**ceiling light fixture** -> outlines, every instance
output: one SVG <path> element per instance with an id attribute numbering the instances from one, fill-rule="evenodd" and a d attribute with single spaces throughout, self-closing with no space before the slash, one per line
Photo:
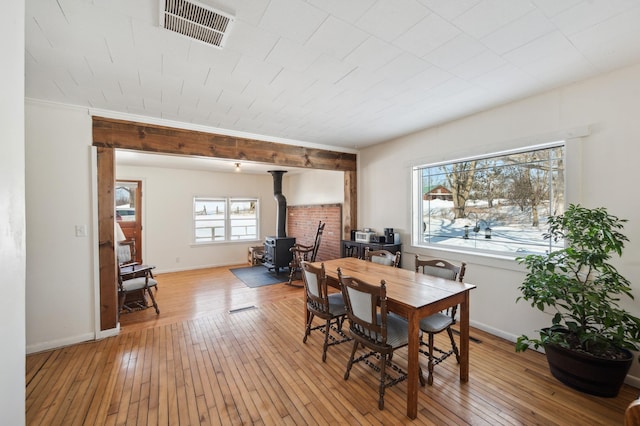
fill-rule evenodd
<path id="1" fill-rule="evenodd" d="M 240 163 L 235 163 L 235 170 L 236 172 L 240 172 Z"/>

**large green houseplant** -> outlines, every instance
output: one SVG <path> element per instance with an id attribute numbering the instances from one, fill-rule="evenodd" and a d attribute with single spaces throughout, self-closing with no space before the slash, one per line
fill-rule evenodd
<path id="1" fill-rule="evenodd" d="M 588 209 L 577 205 L 570 205 L 564 214 L 548 217 L 548 229 L 543 238 L 558 241 L 564 239 L 566 247 L 543 255 L 530 255 L 516 259 L 528 269 L 527 277 L 519 288 L 522 294 L 517 300 L 525 300 L 540 311 L 553 313 L 551 326 L 539 331 L 539 338 L 530 338 L 524 335 L 517 338 L 516 351 L 525 351 L 529 346 L 544 347 L 553 375 L 566 384 L 582 391 L 603 396 L 616 396 L 634 357 L 629 350 L 637 350 L 640 346 L 640 319 L 621 309 L 618 303 L 621 295 L 633 299 L 629 281 L 619 273 L 615 267 L 608 263 L 613 254 L 621 255 L 627 237 L 621 233 L 625 220 L 609 214 L 605 208 Z M 588 383 L 600 376 L 607 378 L 617 374 L 619 383 L 607 388 L 599 382 L 585 385 L 575 383 L 575 376 L 581 372 L 572 370 L 572 366 L 553 366 L 557 351 L 564 357 L 569 356 L 579 358 L 578 366 L 586 376 Z M 618 373 L 604 372 L 599 374 L 591 364 L 586 368 L 585 363 L 592 360 L 603 360 L 606 364 L 621 360 L 626 365 L 623 372 Z"/>

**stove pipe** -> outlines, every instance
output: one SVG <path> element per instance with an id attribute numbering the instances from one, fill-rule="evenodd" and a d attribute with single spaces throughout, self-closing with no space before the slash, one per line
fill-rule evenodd
<path id="1" fill-rule="evenodd" d="M 274 184 L 274 198 L 277 203 L 276 220 L 277 238 L 286 238 L 286 199 L 282 192 L 282 175 L 287 172 L 283 170 L 273 170 L 268 172 L 273 176 Z"/>

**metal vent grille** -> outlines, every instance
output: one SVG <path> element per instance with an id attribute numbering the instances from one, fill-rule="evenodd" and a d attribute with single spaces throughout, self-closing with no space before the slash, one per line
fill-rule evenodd
<path id="1" fill-rule="evenodd" d="M 200 4 L 194 2 L 183 0 L 160 0 L 161 4 L 161 26 L 169 30 L 174 31 L 183 35 L 220 48 L 223 47 L 228 32 L 233 21 L 233 17 Z"/>

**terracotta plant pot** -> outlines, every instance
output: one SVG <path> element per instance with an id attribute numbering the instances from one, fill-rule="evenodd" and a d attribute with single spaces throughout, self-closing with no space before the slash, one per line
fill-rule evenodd
<path id="1" fill-rule="evenodd" d="M 570 350 L 557 345 L 547 344 L 545 350 L 551 373 L 557 379 L 569 387 L 592 395 L 604 397 L 616 397 L 621 387 L 633 361 L 633 356 L 631 352 L 625 349 L 620 349 L 627 354 L 627 359 L 617 360 L 596 357 L 586 353 Z"/>

